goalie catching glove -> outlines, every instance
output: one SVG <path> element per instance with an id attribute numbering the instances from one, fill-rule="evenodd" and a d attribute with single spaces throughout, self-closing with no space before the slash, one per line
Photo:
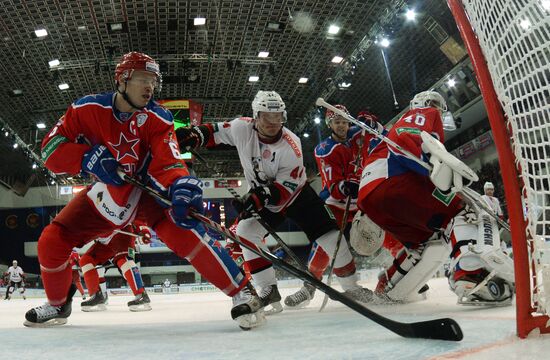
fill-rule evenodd
<path id="1" fill-rule="evenodd" d="M 478 177 L 476 173 L 460 160 L 448 152 L 442 143 L 423 130 L 421 134 L 422 142 L 422 151 L 427 154 L 430 154 L 429 161 L 432 166 L 429 176 L 433 184 L 445 194 L 459 192 L 464 188 L 463 179 L 473 182 L 478 181 Z"/>
<path id="2" fill-rule="evenodd" d="M 365 256 L 372 256 L 382 247 L 386 232 L 375 223 L 365 214 L 358 210 L 353 219 L 350 231 L 350 239 L 351 245 L 358 254 Z"/>

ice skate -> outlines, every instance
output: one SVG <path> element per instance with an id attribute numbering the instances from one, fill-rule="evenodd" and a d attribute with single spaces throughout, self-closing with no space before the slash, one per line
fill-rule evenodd
<path id="1" fill-rule="evenodd" d="M 48 303 L 34 308 L 28 311 L 25 315 L 26 321 L 25 319 L 24 325 L 28 327 L 51 327 L 66 324 L 67 320 L 71 313 L 72 307 L 72 298 L 76 290 L 76 286 L 71 285 L 67 298 L 67 300 L 65 304 L 58 306 L 53 306 Z"/>
<path id="2" fill-rule="evenodd" d="M 285 305 L 290 309 L 300 309 L 306 307 L 310 302 L 313 298 L 315 292 L 315 288 L 311 285 L 304 283 L 303 287 L 295 293 L 286 297 L 284 301 Z"/>
<path id="3" fill-rule="evenodd" d="M 372 303 L 377 301 L 377 299 L 374 293 L 370 290 L 366 288 L 360 287 L 356 287 L 358 288 L 351 289 L 344 292 L 344 295 L 351 299 L 361 303 Z"/>
<path id="4" fill-rule="evenodd" d="M 232 319 L 236 321 L 241 329 L 246 330 L 259 326 L 265 323 L 265 316 L 262 303 L 260 299 L 254 292 L 250 285 L 248 283 L 241 291 L 232 298 L 233 302 L 233 306 L 231 312 Z"/>
<path id="5" fill-rule="evenodd" d="M 144 291 L 143 293 L 136 295 L 134 300 L 128 302 L 127 304 L 129 308 L 130 311 L 135 312 L 148 311 L 152 310 L 152 308 L 150 304 L 150 300 L 147 293 Z"/>
<path id="6" fill-rule="evenodd" d="M 259 297 L 264 307 L 264 312 L 266 316 L 272 315 L 283 311 L 283 308 L 280 302 L 281 300 L 281 296 L 278 290 L 277 285 L 270 285 L 270 286 L 262 288 L 260 292 Z"/>
<path id="7" fill-rule="evenodd" d="M 95 312 L 104 311 L 106 310 L 105 299 L 101 291 L 97 291 L 96 293 L 91 295 L 89 299 L 81 302 L 81 310 L 85 312 Z"/>

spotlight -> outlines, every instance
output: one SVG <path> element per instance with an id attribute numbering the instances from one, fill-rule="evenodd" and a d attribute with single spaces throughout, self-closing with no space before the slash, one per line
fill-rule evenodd
<path id="1" fill-rule="evenodd" d="M 416 13 L 414 9 L 408 9 L 405 15 L 407 20 L 410 21 L 414 21 L 416 17 Z"/>
<path id="2" fill-rule="evenodd" d="M 303 132 L 303 137 L 305 138 L 309 138 L 309 133 L 305 132 L 304 134 Z"/>
<path id="3" fill-rule="evenodd" d="M 389 47 L 390 43 L 389 39 L 387 38 L 382 38 L 379 43 L 380 45 L 381 46 L 385 48 Z"/>
<path id="4" fill-rule="evenodd" d="M 316 124 L 320 124 L 321 120 L 319 117 L 315 117 L 314 119 L 314 123 Z"/>

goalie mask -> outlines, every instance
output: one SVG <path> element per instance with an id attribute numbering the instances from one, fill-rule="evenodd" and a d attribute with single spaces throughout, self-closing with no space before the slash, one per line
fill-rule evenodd
<path id="1" fill-rule="evenodd" d="M 350 234 L 350 241 L 352 246 L 358 254 L 365 256 L 372 256 L 382 247 L 386 232 L 375 223 L 365 214 L 359 211 L 358 211 L 353 219 Z"/>
<path id="2" fill-rule="evenodd" d="M 277 92 L 273 91 L 258 91 L 252 103 L 253 117 L 254 119 L 258 119 L 259 116 L 259 112 L 275 112 L 283 114 L 284 122 L 288 121 L 287 120 L 287 116 L 286 107 L 284 102 L 281 97 Z"/>
<path id="3" fill-rule="evenodd" d="M 432 91 L 424 91 L 414 96 L 410 103 L 410 109 L 429 107 L 434 107 L 443 112 L 447 112 L 447 107 L 446 103 L 444 99 L 438 92 Z"/>

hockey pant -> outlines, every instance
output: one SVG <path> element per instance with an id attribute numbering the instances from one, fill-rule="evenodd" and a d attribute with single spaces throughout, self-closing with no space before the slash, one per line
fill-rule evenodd
<path id="1" fill-rule="evenodd" d="M 38 254 L 43 282 L 47 297 L 51 305 L 65 304 L 72 278 L 71 269 L 68 261 L 72 248 L 82 246 L 97 238 L 107 236 L 115 230 L 124 226 L 116 226 L 98 214 L 90 199 L 86 195 L 86 191 L 80 191 L 43 231 L 38 242 Z M 146 194 L 142 194 L 136 212 L 136 218 L 144 222 L 153 229 L 168 247 L 181 258 L 186 258 L 205 279 L 230 296 L 235 295 L 247 283 L 239 268 L 223 248 L 218 243 L 207 236 L 204 227 L 200 226 L 192 230 L 183 229 L 174 224 L 168 215 L 168 211 L 160 206 L 152 197 Z"/>
<path id="2" fill-rule="evenodd" d="M 8 299 L 15 290 L 18 289 L 20 294 L 23 295 L 25 291 L 25 289 L 24 282 L 22 281 L 14 282 L 16 281 L 10 281 L 7 286 L 6 291 L 5 299 Z"/>
<path id="3" fill-rule="evenodd" d="M 96 266 L 104 263 L 112 259 L 113 262 L 120 270 L 131 289 L 134 295 L 142 294 L 145 290 L 139 269 L 133 260 L 127 256 L 130 249 L 134 249 L 135 245 L 134 237 L 124 234 L 115 234 L 108 243 L 104 244 L 100 242 L 96 242 L 81 258 L 80 265 L 83 271 L 85 281 L 90 293 L 94 294 L 99 290 L 100 278 Z"/>

